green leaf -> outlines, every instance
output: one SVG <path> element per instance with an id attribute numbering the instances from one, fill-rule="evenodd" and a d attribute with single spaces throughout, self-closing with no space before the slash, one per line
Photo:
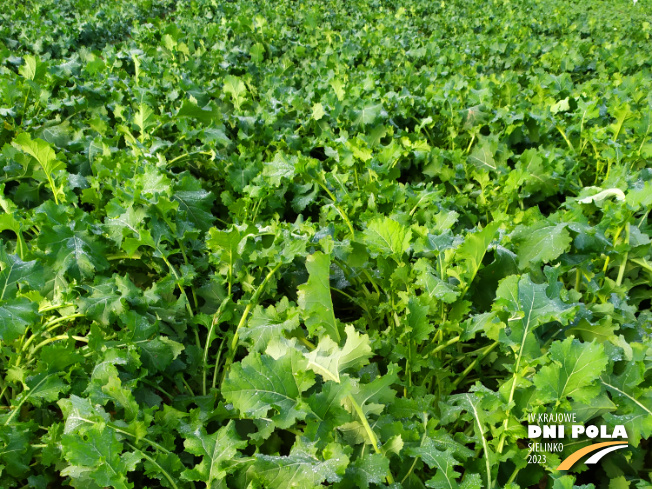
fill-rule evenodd
<path id="1" fill-rule="evenodd" d="M 10 342 L 16 339 L 26 331 L 27 327 L 37 322 L 39 317 L 37 310 L 38 308 L 36 304 L 25 298 L 20 298 L 9 301 L 0 301 L 0 339 L 5 342 Z"/>
<path id="2" fill-rule="evenodd" d="M 124 409 L 124 416 L 127 421 L 131 421 L 138 415 L 139 407 L 130 388 L 123 386 L 116 365 L 125 365 L 128 361 L 122 353 L 114 349 L 110 349 L 105 352 L 101 361 L 95 367 L 92 372 L 89 384 L 85 392 L 96 402 L 105 406 L 110 401 L 114 403 L 116 407 L 120 407 Z"/>
<path id="3" fill-rule="evenodd" d="M 27 285 L 29 289 L 36 290 L 43 285 L 44 281 L 42 267 L 40 267 L 36 260 L 25 262 L 15 255 L 6 255 L 0 248 L 0 265 L 2 269 L 0 272 L 0 301 L 15 298 L 21 284 Z"/>
<path id="4" fill-rule="evenodd" d="M 617 411 L 604 414 L 604 418 L 610 426 L 624 425 L 628 435 L 628 440 L 634 447 L 638 447 L 642 439 L 648 439 L 652 434 L 652 389 L 644 384 L 646 368 L 642 363 L 629 364 L 629 368 L 619 375 L 604 376 L 599 379 L 617 406 Z"/>
<path id="5" fill-rule="evenodd" d="M 251 351 L 259 352 L 264 351 L 271 340 L 282 336 L 283 332 L 295 330 L 300 324 L 298 310 L 290 307 L 287 298 L 283 298 L 277 306 L 269 306 L 266 310 L 259 306 L 254 309 L 251 317 L 245 326 L 240 331 L 240 338 L 243 343 L 250 344 Z"/>
<path id="6" fill-rule="evenodd" d="M 506 344 L 514 346 L 521 354 L 525 353 L 526 341 L 537 327 L 549 321 L 558 321 L 563 324 L 567 324 L 574 310 L 572 306 L 565 304 L 557 297 L 552 298 L 547 295 L 548 284 L 535 284 L 528 275 L 522 276 L 512 275 L 502 280 L 497 289 L 494 310 L 504 310 L 510 314 L 507 327 L 500 332 L 500 341 Z M 534 356 L 539 356 L 541 352 L 537 349 L 529 352 Z"/>
<path id="7" fill-rule="evenodd" d="M 62 275 L 66 271 L 71 278 L 79 280 L 92 276 L 97 272 L 105 270 L 109 265 L 105 257 L 104 246 L 97 241 L 86 231 L 73 231 L 70 227 L 57 225 L 50 230 L 43 230 L 38 239 L 39 246 L 48 253 L 51 265 Z"/>
<path id="8" fill-rule="evenodd" d="M 421 458 L 425 464 L 431 468 L 436 470 L 435 476 L 426 483 L 428 487 L 440 489 L 454 489 L 459 487 L 457 480 L 462 475 L 453 468 L 461 463 L 456 460 L 450 450 L 440 451 L 436 446 L 434 441 L 427 437 L 420 447 L 408 449 L 408 453 L 412 456 Z"/>
<path id="9" fill-rule="evenodd" d="M 554 104 L 550 107 L 550 112 L 554 114 L 556 114 L 560 112 L 565 112 L 569 110 L 570 110 L 569 99 L 567 96 L 565 99 L 560 100 Z"/>
<path id="10" fill-rule="evenodd" d="M 364 242 L 368 247 L 373 256 L 379 255 L 392 254 L 397 256 L 401 255 L 409 250 L 412 233 L 410 229 L 388 217 L 381 218 L 379 217 L 370 221 L 363 235 Z"/>
<path id="11" fill-rule="evenodd" d="M 263 169 L 263 174 L 273 186 L 280 186 L 282 179 L 291 180 L 294 176 L 298 158 L 295 156 L 287 156 L 281 152 L 277 152 L 271 162 L 265 162 Z"/>
<path id="12" fill-rule="evenodd" d="M 530 266 L 542 263 L 549 263 L 557 258 L 569 249 L 571 242 L 570 234 L 565 223 L 557 224 L 549 224 L 545 221 L 539 221 L 532 226 L 526 227 L 518 226 L 511 238 L 518 244 L 517 253 L 519 261 L 519 268 L 523 270 Z"/>
<path id="13" fill-rule="evenodd" d="M 183 344 L 172 340 L 165 336 L 160 336 L 149 340 L 139 342 L 141 360 L 146 367 L 152 371 L 164 371 L 182 352 L 185 348 Z"/>
<path id="14" fill-rule="evenodd" d="M 65 163 L 57 158 L 54 149 L 44 140 L 37 138 L 32 140 L 28 133 L 22 133 L 14 138 L 13 146 L 27 153 L 36 159 L 50 181 L 55 171 L 66 168 Z"/>
<path id="15" fill-rule="evenodd" d="M 324 450 L 332 456 L 322 459 L 299 446 L 291 452 L 289 456 L 274 456 L 260 454 L 256 456 L 256 461 L 251 469 L 251 475 L 262 483 L 264 487 L 271 489 L 285 489 L 293 487 L 302 488 L 310 488 L 321 487 L 321 483 L 325 481 L 332 482 L 337 482 L 341 479 L 349 460 L 347 456 L 335 447 L 330 450 Z"/>
<path id="16" fill-rule="evenodd" d="M 57 374 L 43 372 L 27 379 L 26 384 L 26 391 L 16 400 L 21 404 L 28 399 L 30 404 L 39 406 L 45 403 L 50 403 L 56 401 L 61 394 L 65 394 L 69 389 L 69 386 L 65 384 Z"/>
<path id="17" fill-rule="evenodd" d="M 323 107 L 321 103 L 317 103 L 313 105 L 312 112 L 312 118 L 315 120 L 320 120 L 325 114 L 324 108 Z"/>
<path id="18" fill-rule="evenodd" d="M 82 435 L 63 435 L 62 440 L 63 454 L 70 465 L 61 471 L 61 475 L 83 480 L 89 478 L 101 487 L 109 486 L 118 489 L 130 489 L 133 485 L 127 481 L 127 473 L 133 471 L 140 460 L 140 456 L 132 452 L 122 452 L 122 443 L 117 440 L 115 433 L 111 430 L 103 429 L 99 426 L 93 426 L 84 431 Z"/>
<path id="19" fill-rule="evenodd" d="M 600 393 L 600 385 L 595 383 L 597 378 L 605 368 L 608 362 L 607 357 L 601 344 L 597 343 L 582 343 L 572 338 L 568 338 L 562 342 L 558 341 L 552 344 L 549 354 L 552 364 L 541 368 L 539 372 L 534 376 L 533 381 L 537 389 L 536 397 L 538 401 L 545 403 L 563 401 L 568 397 L 587 404 Z"/>
<path id="20" fill-rule="evenodd" d="M 141 140 L 147 133 L 148 129 L 154 126 L 156 122 L 153 120 L 154 112 L 152 108 L 145 104 L 138 104 L 138 109 L 134 115 L 134 123 L 138 128 L 138 129 L 141 134 Z"/>
<path id="21" fill-rule="evenodd" d="M 368 489 L 371 484 L 383 484 L 389 470 L 389 459 L 381 454 L 371 453 L 355 460 L 347 469 L 347 479 L 349 476 L 358 488 Z"/>
<path id="22" fill-rule="evenodd" d="M 34 80 L 36 76 L 37 68 L 37 62 L 35 57 L 31 55 L 27 55 L 23 57 L 24 63 L 18 70 L 21 75 L 28 80 Z"/>
<path id="23" fill-rule="evenodd" d="M 306 258 L 306 265 L 309 275 L 308 281 L 298 288 L 298 304 L 301 309 L 306 326 L 311 335 L 315 335 L 320 327 L 336 342 L 340 342 L 340 334 L 334 312 L 330 289 L 330 256 L 318 251 Z"/>
<path id="24" fill-rule="evenodd" d="M 472 152 L 467 158 L 469 163 L 470 163 L 480 170 L 489 171 L 497 171 L 498 166 L 494 158 L 494 155 L 497 149 L 497 145 L 491 140 L 487 138 L 480 138 L 480 144 L 476 145 Z"/>
<path id="25" fill-rule="evenodd" d="M 377 119 L 386 114 L 383 108 L 382 102 L 377 104 L 368 104 L 363 107 L 359 110 L 353 110 L 353 123 L 357 125 L 369 125 L 374 123 Z"/>
<path id="26" fill-rule="evenodd" d="M 184 445 L 187 452 L 202 458 L 201 462 L 195 465 L 194 468 L 183 471 L 182 476 L 184 480 L 205 482 L 207 488 L 212 488 L 225 477 L 229 470 L 229 463 L 237 459 L 238 450 L 246 446 L 248 442 L 240 440 L 236 432 L 234 422 L 230 421 L 227 425 L 221 428 L 211 435 L 207 434 L 205 427 L 199 427 L 192 431 L 188 430 L 184 431 L 185 440 Z"/>
<path id="27" fill-rule="evenodd" d="M 341 348 L 332 340 L 328 337 L 324 337 L 319 343 L 316 349 L 305 355 L 308 361 L 308 368 L 319 374 L 326 380 L 330 380 L 340 383 L 340 375 L 348 369 L 357 369 L 367 364 L 369 359 L 373 354 L 369 342 L 369 336 L 357 333 L 352 325 L 347 325 L 345 329 L 346 335 L 345 345 Z"/>
<path id="28" fill-rule="evenodd" d="M 247 90 L 245 85 L 243 81 L 239 78 L 232 75 L 227 75 L 225 79 L 224 87 L 223 88 L 225 92 L 230 94 L 232 98 L 233 103 L 238 110 L 244 101 Z"/>
<path id="29" fill-rule="evenodd" d="M 280 428 L 288 428 L 298 419 L 302 419 L 306 416 L 305 405 L 301 394 L 314 384 L 314 374 L 305 371 L 305 361 L 299 355 L 287 355 L 276 360 L 270 356 L 251 353 L 240 363 L 233 365 L 223 385 L 222 394 L 243 416 L 252 419 L 263 418 L 269 418 Z"/>
<path id="30" fill-rule="evenodd" d="M 172 197 L 173 200 L 179 202 L 179 211 L 185 212 L 187 217 L 197 229 L 206 232 L 213 224 L 215 219 L 211 211 L 214 200 L 213 194 L 202 187 L 200 182 L 191 176 L 185 176 L 175 187 Z"/>
<path id="31" fill-rule="evenodd" d="M 90 294 L 80 298 L 79 303 L 80 312 L 89 318 L 97 321 L 104 326 L 111 324 L 115 319 L 126 311 L 122 295 L 118 292 L 118 288 L 114 280 L 106 280 L 96 285 L 84 287 Z"/>

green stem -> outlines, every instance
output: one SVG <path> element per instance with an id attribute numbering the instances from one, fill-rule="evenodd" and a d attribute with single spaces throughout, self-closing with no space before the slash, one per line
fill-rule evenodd
<path id="1" fill-rule="evenodd" d="M 645 259 L 631 259 L 630 261 L 640 266 L 645 270 L 651 273 L 652 273 L 652 264 L 648 263 Z"/>
<path id="2" fill-rule="evenodd" d="M 207 395 L 207 389 L 206 385 L 207 381 L 208 357 L 209 353 L 209 349 L 212 341 L 215 328 L 219 323 L 225 307 L 230 301 L 230 297 L 227 297 L 220 305 L 218 309 L 214 315 L 205 343 L 203 359 L 203 374 L 202 389 L 203 395 Z"/>
<path id="3" fill-rule="evenodd" d="M 53 193 L 54 199 L 56 204 L 58 205 L 59 203 L 55 186 L 50 174 L 46 172 L 46 176 L 50 186 Z"/>
<path id="4" fill-rule="evenodd" d="M 235 356 L 239 337 L 239 331 L 246 323 L 249 314 L 251 310 L 256 304 L 266 285 L 276 272 L 281 267 L 282 263 L 279 263 L 269 272 L 261 284 L 254 293 L 250 301 L 247 305 L 236 328 L 229 350 L 228 356 L 223 370 L 222 381 L 223 384 L 225 376 L 226 376 Z"/>
<path id="5" fill-rule="evenodd" d="M 460 341 L 461 337 L 457 336 L 450 339 L 446 342 L 440 344 L 431 350 L 429 351 L 424 351 L 423 354 L 424 357 L 429 355 L 433 355 L 454 344 Z"/>
<path id="6" fill-rule="evenodd" d="M 571 151 L 575 152 L 575 149 L 572 144 L 567 137 L 565 133 L 561 127 L 560 126 L 556 126 L 556 128 L 560 133 L 564 139 Z"/>
<path id="7" fill-rule="evenodd" d="M 485 462 L 487 474 L 487 489 L 492 489 L 491 470 L 491 464 L 489 458 L 489 451 L 486 439 L 484 435 L 484 430 L 479 417 L 475 404 L 469 400 L 469 403 L 473 410 L 473 414 L 478 427 L 480 438 L 481 436 L 483 448 L 485 456 Z"/>
<path id="8" fill-rule="evenodd" d="M 58 304 L 45 307 L 39 309 L 38 312 L 41 313 L 45 312 L 62 308 L 69 307 L 75 305 L 72 303 L 65 303 L 63 304 Z"/>
<path id="9" fill-rule="evenodd" d="M 651 416 L 652 416 L 652 411 L 648 408 L 646 407 L 637 400 L 628 394 L 614 386 L 605 382 L 601 377 L 600 379 L 602 383 L 602 384 L 611 389 L 630 399 L 632 401 L 645 411 Z"/>
<path id="10" fill-rule="evenodd" d="M 474 360 L 456 379 L 453 383 L 453 388 L 457 388 L 457 387 L 466 376 L 474 369 L 476 365 L 480 362 L 492 351 L 499 345 L 499 342 L 495 342 L 486 348 L 485 348 L 483 352 L 477 357 Z"/>
<path id="11" fill-rule="evenodd" d="M 5 394 L 6 391 L 8 387 L 8 385 L 1 376 L 0 379 L 0 385 L 2 386 L 2 390 L 0 392 L 0 398 L 2 398 Z M 9 405 L 11 404 L 11 400 L 9 396 L 7 394 L 6 399 Z"/>
<path id="12" fill-rule="evenodd" d="M 195 317 L 194 316 L 190 302 L 185 290 L 181 284 L 181 277 L 173 266 L 169 261 L 165 255 L 157 248 L 158 251 L 164 261 L 169 268 L 176 279 L 178 288 L 185 299 L 186 304 L 186 308 L 191 318 Z M 201 349 L 201 344 L 198 332 L 196 325 L 193 324 L 193 329 L 195 336 L 196 346 Z"/>
<path id="13" fill-rule="evenodd" d="M 127 441 L 126 444 L 130 446 L 133 449 L 137 451 L 147 460 L 158 468 L 171 485 L 173 489 L 178 489 L 178 487 L 173 479 L 168 472 L 163 469 L 155 460 L 146 454 L 146 453 Z"/>
<path id="14" fill-rule="evenodd" d="M 507 482 L 506 486 L 507 485 L 511 484 L 515 479 L 518 473 L 521 469 L 522 468 L 516 467 L 515 468 Z M 526 458 L 532 453 L 532 449 L 530 449 Z"/>
<path id="15" fill-rule="evenodd" d="M 142 255 L 137 252 L 132 255 L 130 255 L 126 253 L 110 254 L 106 256 L 106 259 L 110 261 L 112 260 L 127 259 L 140 259 Z"/>
<path id="16" fill-rule="evenodd" d="M 53 337 L 49 338 L 36 345 L 32 351 L 28 356 L 28 359 L 32 357 L 34 353 L 44 346 L 48 344 L 52 343 L 56 341 L 70 339 L 74 339 L 81 342 L 87 343 L 90 341 L 85 337 L 73 335 L 63 334 Z"/>
<path id="17" fill-rule="evenodd" d="M 184 158 L 189 157 L 196 154 L 201 154 L 210 156 L 214 156 L 213 152 L 196 151 L 194 152 L 186 153 L 177 157 L 176 157 L 168 162 L 169 166 L 180 160 Z"/>
<path id="18" fill-rule="evenodd" d="M 48 322 L 43 325 L 43 329 L 41 332 L 34 334 L 23 343 L 20 349 L 20 353 L 26 351 L 27 347 L 33 342 L 35 338 L 39 336 L 45 332 L 48 332 L 56 328 L 61 323 L 73 319 L 85 316 L 82 314 L 77 313 L 57 318 Z"/>
<path id="19" fill-rule="evenodd" d="M 28 391 L 27 391 L 25 395 L 18 404 L 12 411 L 9 416 L 5 422 L 5 426 L 8 426 L 9 424 L 20 410 L 22 406 L 31 395 L 31 393 L 35 392 L 38 388 L 52 376 L 52 374 L 45 376 L 39 383 Z"/>
<path id="20" fill-rule="evenodd" d="M 344 211 L 337 205 L 337 200 L 327 187 L 319 180 L 315 179 L 318 185 L 328 194 L 329 198 L 333 201 L 333 205 L 338 212 L 341 216 L 349 229 L 351 236 L 354 236 L 355 232 L 353 227 L 348 217 Z"/>
<path id="21" fill-rule="evenodd" d="M 628 258 L 628 251 L 626 251 L 624 255 L 621 263 L 619 268 L 619 272 L 617 277 L 616 284 L 619 287 L 622 283 L 627 262 Z M 628 222 L 626 225 L 626 232 L 625 241 L 627 245 L 629 245 L 630 235 L 630 226 Z"/>
<path id="22" fill-rule="evenodd" d="M 377 454 L 382 454 L 382 453 L 378 445 L 377 439 L 361 407 L 353 397 L 352 395 L 348 395 L 347 397 L 357 414 L 374 449 Z M 394 480 L 391 472 L 388 472 L 387 477 L 387 481 L 390 485 L 394 483 Z"/>
<path id="23" fill-rule="evenodd" d="M 215 389 L 217 382 L 217 380 L 219 369 L 223 348 L 227 338 L 226 339 L 226 335 L 222 340 L 222 341 L 218 350 L 218 353 L 215 362 L 213 377 L 212 382 L 212 388 Z"/>
<path id="24" fill-rule="evenodd" d="M 420 457 L 418 455 L 414 460 L 408 471 L 405 475 L 400 482 L 400 485 L 404 483 L 413 471 L 416 465 L 416 464 Z M 422 413 L 423 417 L 424 433 L 421 440 L 420 446 L 422 446 L 425 441 L 427 434 L 427 425 L 428 417 L 427 413 Z"/>

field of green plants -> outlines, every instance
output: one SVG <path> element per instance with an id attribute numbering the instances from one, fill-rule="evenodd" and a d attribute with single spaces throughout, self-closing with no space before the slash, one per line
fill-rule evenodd
<path id="1" fill-rule="evenodd" d="M 614 0 L 320 0 L 142 0 L 5 0 L 0 20 L 0 488 L 97 489 L 479 488 L 652 489 L 652 252 L 652 3 Z M 573 413 L 580 424 L 626 427 L 628 445 L 591 466 L 579 461 L 570 471 L 556 471 L 560 461 L 581 447 L 607 439 L 567 438 L 562 452 L 533 450 L 527 431 L 530 415 Z"/>

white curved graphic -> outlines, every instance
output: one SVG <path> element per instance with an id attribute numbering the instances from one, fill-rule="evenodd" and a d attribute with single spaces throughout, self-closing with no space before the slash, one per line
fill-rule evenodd
<path id="1" fill-rule="evenodd" d="M 611 452 L 620 449 L 625 448 L 629 445 L 625 444 L 626 445 L 618 445 L 605 448 L 599 451 L 586 460 L 584 464 L 596 464 L 600 459 L 606 455 Z"/>

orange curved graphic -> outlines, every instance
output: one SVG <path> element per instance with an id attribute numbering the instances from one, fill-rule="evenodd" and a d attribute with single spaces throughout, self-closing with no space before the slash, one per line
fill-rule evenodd
<path id="1" fill-rule="evenodd" d="M 560 463 L 556 470 L 567 470 L 571 468 L 577 461 L 586 455 L 597 450 L 608 446 L 617 445 L 626 445 L 626 442 L 618 441 L 620 442 L 604 442 L 590 445 L 580 449 L 573 453 Z"/>

